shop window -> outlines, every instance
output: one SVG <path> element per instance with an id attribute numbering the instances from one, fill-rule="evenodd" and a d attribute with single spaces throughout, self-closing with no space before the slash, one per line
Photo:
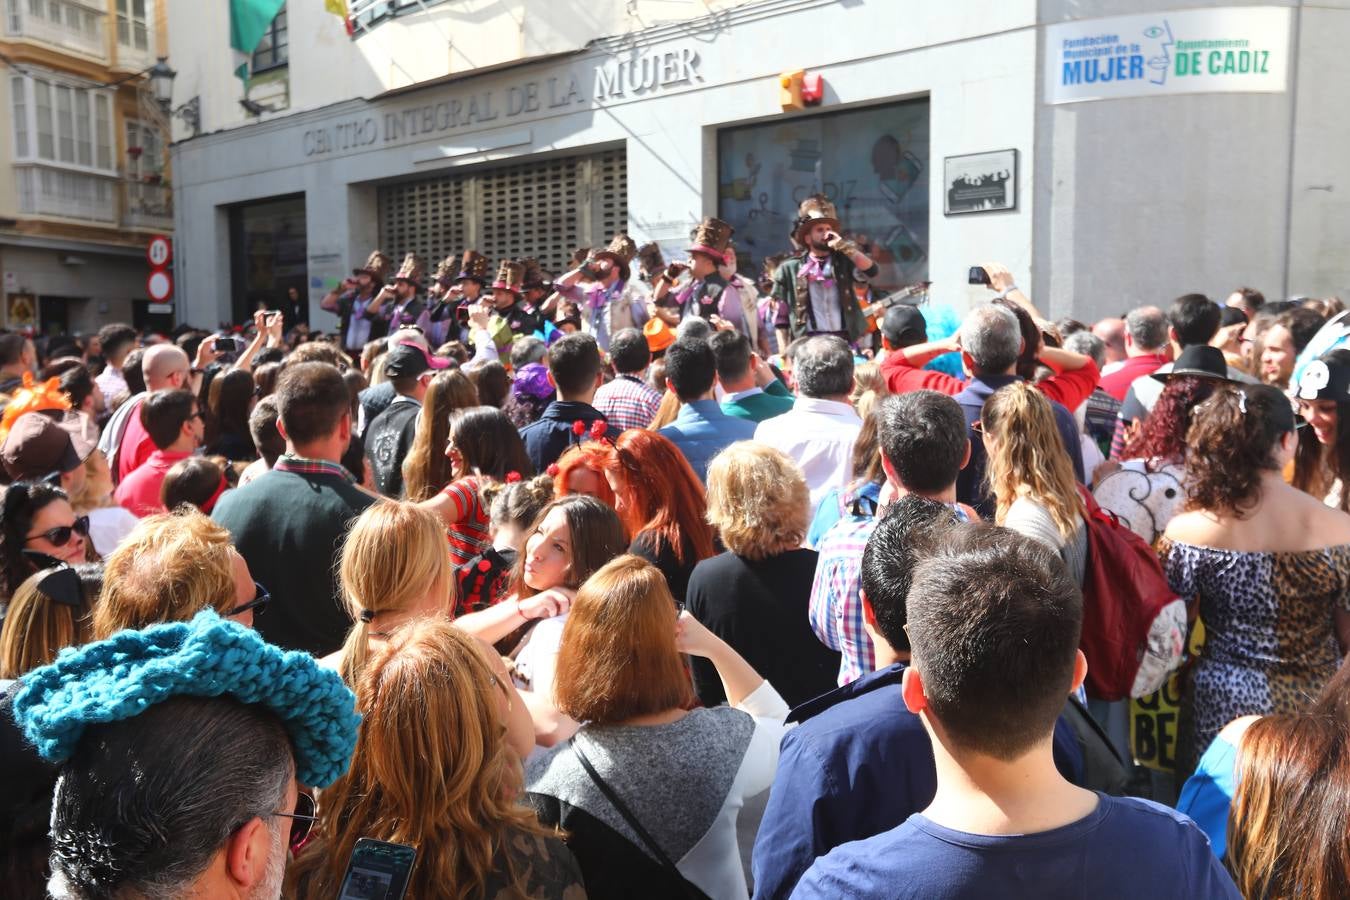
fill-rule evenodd
<path id="1" fill-rule="evenodd" d="M 927 279 L 929 228 L 929 100 L 918 100 L 723 129 L 718 134 L 719 217 L 733 225 L 745 274 L 757 275 L 766 256 L 791 251 L 787 237 L 802 198 L 822 191 L 836 204 L 845 232 L 865 245 L 864 249 L 881 267 L 875 286 L 886 291 Z"/>
<path id="2" fill-rule="evenodd" d="M 231 321 L 246 321 L 260 303 L 271 309 L 280 309 L 290 287 L 297 287 L 303 297 L 308 289 L 307 268 L 307 244 L 305 202 L 303 194 L 231 207 L 230 213 L 230 238 L 232 304 Z"/>

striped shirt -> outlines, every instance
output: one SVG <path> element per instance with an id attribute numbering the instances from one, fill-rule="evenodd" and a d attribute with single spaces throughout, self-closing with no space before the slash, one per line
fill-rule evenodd
<path id="1" fill-rule="evenodd" d="M 489 518 L 479 492 L 484 479 L 470 476 L 453 482 L 443 489 L 442 494 L 451 500 L 454 508 L 447 518 L 454 522 L 446 527 L 452 563 L 457 569 L 492 545 L 488 528 Z"/>
<path id="2" fill-rule="evenodd" d="M 612 381 L 600 387 L 595 394 L 593 406 L 601 412 L 610 424 L 620 430 L 643 429 L 649 426 L 655 417 L 662 399 L 661 395 L 638 377 L 628 374 L 621 374 Z"/>

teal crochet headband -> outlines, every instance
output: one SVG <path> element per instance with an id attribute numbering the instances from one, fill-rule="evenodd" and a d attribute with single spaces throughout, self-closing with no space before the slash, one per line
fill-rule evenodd
<path id="1" fill-rule="evenodd" d="M 227 694 L 246 704 L 262 704 L 282 719 L 294 749 L 298 782 L 324 788 L 345 772 L 356 742 L 360 717 L 354 710 L 354 697 L 336 672 L 322 669 L 308 653 L 283 650 L 264 641 L 256 632 L 207 610 L 188 622 L 169 623 L 120 632 L 107 639 L 62 651 L 55 662 L 26 674 L 12 704 L 15 720 L 43 757 L 57 764 L 71 757 L 87 725 L 131 719 L 152 705 L 176 696 L 214 697 Z"/>

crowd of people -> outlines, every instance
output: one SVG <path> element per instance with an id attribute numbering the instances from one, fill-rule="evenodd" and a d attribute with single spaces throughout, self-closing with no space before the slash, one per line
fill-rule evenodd
<path id="1" fill-rule="evenodd" d="M 1350 328 L 1337 300 L 1270 302 L 1246 287 L 1219 303 L 1196 293 L 1089 324 L 1046 318 L 1002 265 L 985 264 L 991 290 L 947 335 L 923 304 L 894 303 L 872 327 L 863 312 L 879 270 L 822 196 L 803 202 L 786 254 L 754 281 L 738 273 L 730 225 L 705 219 L 677 264 L 621 234 L 556 278 L 530 259 L 491 262 L 472 249 L 435 267 L 376 252 L 321 304 L 341 319 L 334 335 L 292 328 L 264 309 L 242 328 L 149 335 L 117 323 L 81 339 L 0 334 L 0 457 L 5 479 L 0 506 L 0 751 L 6 764 L 0 878 L 13 898 L 341 897 L 359 841 L 415 847 L 408 898 L 1350 897 L 1350 533 Z M 1136 700 L 1179 707 L 1174 758 L 1141 769 L 1129 709 Z"/>

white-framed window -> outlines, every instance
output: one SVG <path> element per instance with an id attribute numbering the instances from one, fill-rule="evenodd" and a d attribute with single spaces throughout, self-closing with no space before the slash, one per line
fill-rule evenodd
<path id="1" fill-rule="evenodd" d="M 260 41 L 253 55 L 251 63 L 251 71 L 255 73 L 287 65 L 289 57 L 289 49 L 287 13 L 284 3 Z"/>
<path id="2" fill-rule="evenodd" d="M 137 50 L 149 50 L 150 0 L 117 0 L 117 27 L 118 43 L 123 46 L 131 47 Z"/>
<path id="3" fill-rule="evenodd" d="M 18 158 L 26 158 L 29 154 L 28 104 L 25 79 L 19 76 L 15 76 L 10 78 L 10 92 L 12 99 L 13 119 L 15 134 L 15 153 Z"/>
<path id="4" fill-rule="evenodd" d="M 14 150 L 16 162 L 40 162 L 74 169 L 113 174 L 116 170 L 113 148 L 111 99 L 106 91 L 68 82 L 56 76 L 17 75 L 10 78 L 11 107 L 14 124 Z"/>
<path id="5" fill-rule="evenodd" d="M 147 175 L 161 174 L 163 166 L 163 147 L 161 135 L 154 127 L 133 119 L 128 119 L 125 123 L 126 146 L 128 151 L 127 174 L 138 181 Z"/>

